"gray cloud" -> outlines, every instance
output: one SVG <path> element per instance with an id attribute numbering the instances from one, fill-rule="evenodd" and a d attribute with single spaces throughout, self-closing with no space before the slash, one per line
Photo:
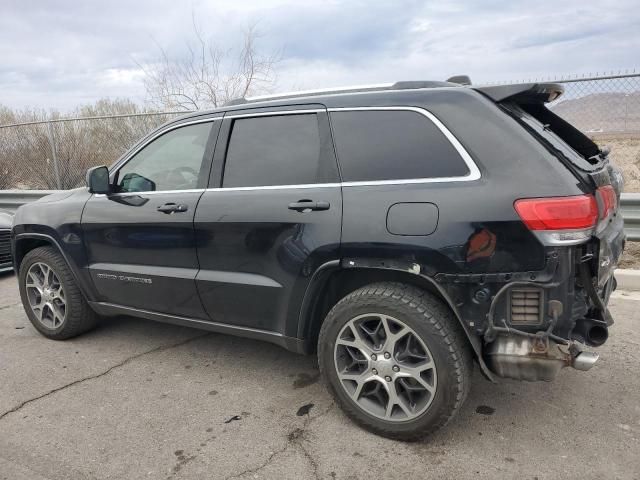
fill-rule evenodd
<path id="1" fill-rule="evenodd" d="M 339 3 L 306 4 L 301 2 L 292 6 L 285 5 L 262 12 L 261 25 L 267 31 L 278 32 L 278 38 L 274 41 L 283 43 L 283 48 L 287 58 L 295 60 L 333 60 L 349 62 L 358 62 L 369 57 L 373 54 L 386 55 L 398 53 L 405 45 L 407 27 L 416 16 L 420 15 L 424 2 L 417 0 L 382 3 L 372 6 L 372 2 L 358 1 Z"/>
<path id="2" fill-rule="evenodd" d="M 237 47 L 243 29 L 255 22 L 262 33 L 261 46 L 267 51 L 281 51 L 278 90 L 412 79 L 442 79 L 454 73 L 468 73 L 475 82 L 529 78 L 637 67 L 640 44 L 640 14 L 633 0 L 595 0 L 587 4 L 581 0 L 524 2 L 501 0 L 456 2 L 333 0 L 243 0 L 191 0 L 197 23 L 204 33 L 225 48 Z M 68 108 L 103 97 L 127 97 L 143 102 L 145 95 L 138 63 L 153 62 L 157 55 L 156 41 L 176 59 L 185 54 L 185 45 L 192 33 L 192 7 L 172 0 L 112 0 L 108 2 L 81 2 L 70 0 L 4 0 L 0 9 L 0 103 L 14 107 Z"/>

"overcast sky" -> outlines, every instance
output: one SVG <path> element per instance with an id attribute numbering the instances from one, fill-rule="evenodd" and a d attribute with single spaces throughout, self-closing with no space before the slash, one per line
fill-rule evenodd
<path id="1" fill-rule="evenodd" d="M 640 11 L 637 0 L 553 0 L 520 1 L 512 0 L 452 1 L 226 0 L 99 0 L 0 0 L 0 103 L 12 107 L 56 108 L 64 110 L 105 97 L 122 97 L 144 102 L 145 94 L 139 64 L 151 63 L 158 57 L 158 44 L 176 58 L 185 53 L 185 45 L 192 36 L 192 10 L 204 35 L 225 48 L 237 47 L 245 27 L 256 23 L 261 34 L 260 45 L 265 52 L 278 51 L 282 60 L 278 66 L 278 91 L 404 80 L 445 79 L 452 74 L 469 74 L 475 83 L 640 68 Z"/>

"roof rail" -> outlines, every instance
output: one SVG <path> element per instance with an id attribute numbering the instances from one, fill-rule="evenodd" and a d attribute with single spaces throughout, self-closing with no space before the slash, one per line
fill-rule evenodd
<path id="1" fill-rule="evenodd" d="M 288 92 L 273 94 L 246 97 L 245 101 L 260 101 L 285 97 L 296 96 L 300 96 L 317 95 L 327 93 L 327 94 L 348 92 L 355 91 L 371 91 L 388 89 L 394 84 L 390 83 L 383 83 L 381 84 L 357 85 L 318 89 L 305 90 Z"/>
<path id="2" fill-rule="evenodd" d="M 354 92 L 371 92 L 389 90 L 415 89 L 424 88 L 444 87 L 461 86 L 450 82 L 434 81 L 400 81 L 393 83 L 374 84 L 364 85 L 346 86 L 340 87 L 297 91 L 247 97 L 233 99 L 226 103 L 225 106 L 231 106 L 254 102 L 311 96 L 327 95 Z"/>

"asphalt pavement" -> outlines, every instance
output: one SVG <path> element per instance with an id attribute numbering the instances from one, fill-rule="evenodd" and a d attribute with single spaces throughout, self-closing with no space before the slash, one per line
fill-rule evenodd
<path id="1" fill-rule="evenodd" d="M 492 385 L 475 369 L 470 396 L 457 418 L 443 430 L 421 443 L 403 443 L 377 437 L 358 428 L 338 409 L 320 381 L 315 358 L 296 355 L 266 343 L 130 318 L 111 319 L 89 334 L 64 342 L 46 340 L 30 325 L 20 303 L 14 275 L 0 275 L 0 479 L 321 479 L 493 479 L 497 478 L 544 479 L 640 479 L 640 293 L 615 292 L 611 305 L 616 321 L 607 344 L 598 350 L 602 360 L 588 373 L 565 368 L 553 383 L 523 383 L 505 380 Z"/>

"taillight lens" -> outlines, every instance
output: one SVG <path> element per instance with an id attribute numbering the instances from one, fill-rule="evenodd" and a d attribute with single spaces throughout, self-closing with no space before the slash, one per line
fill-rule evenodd
<path id="1" fill-rule="evenodd" d="M 597 188 L 597 194 L 600 198 L 602 203 L 602 209 L 600 219 L 605 219 L 612 213 L 616 210 L 617 206 L 617 196 L 613 186 L 609 185 Z"/>
<path id="2" fill-rule="evenodd" d="M 578 196 L 535 198 L 519 199 L 514 204 L 515 210 L 530 230 L 570 230 L 586 229 L 595 227 L 598 220 L 598 207 L 595 197 L 591 195 L 580 195 Z"/>

